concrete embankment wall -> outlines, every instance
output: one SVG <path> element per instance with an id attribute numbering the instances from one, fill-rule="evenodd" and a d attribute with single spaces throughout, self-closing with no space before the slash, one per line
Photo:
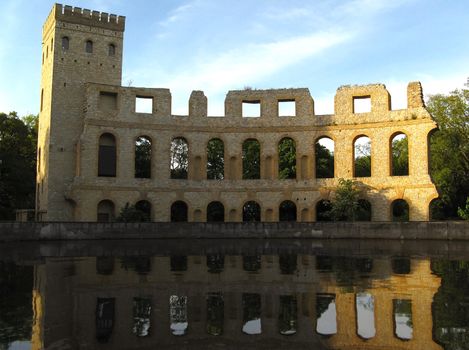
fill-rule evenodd
<path id="1" fill-rule="evenodd" d="M 179 238 L 183 239 L 206 238 L 258 238 L 306 238 L 329 239 L 387 239 L 410 240 L 420 239 L 439 240 L 469 240 L 469 222 L 459 221 L 448 221 L 446 222 L 326 222 L 302 223 L 293 222 L 267 223 L 94 223 L 78 222 L 0 223 L 0 241 L 69 240 L 141 239 L 158 239 Z"/>

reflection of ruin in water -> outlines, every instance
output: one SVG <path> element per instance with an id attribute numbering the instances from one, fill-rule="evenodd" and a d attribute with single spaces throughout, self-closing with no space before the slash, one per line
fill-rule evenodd
<path id="1" fill-rule="evenodd" d="M 190 344 L 192 348 L 210 348 L 212 343 L 232 345 L 243 343 L 242 348 L 308 348 L 343 349 L 350 348 L 441 349 L 432 339 L 432 299 L 440 284 L 440 279 L 431 273 L 429 260 L 376 258 L 349 258 L 295 254 L 265 255 L 235 255 L 212 253 L 205 256 L 190 255 L 112 258 L 108 257 L 72 258 L 50 258 L 35 268 L 35 288 L 34 292 L 35 320 L 33 335 L 33 349 L 48 347 L 57 342 L 68 343 L 71 348 L 81 347 L 94 348 L 105 346 L 115 349 L 150 348 L 158 347 L 169 348 Z"/>

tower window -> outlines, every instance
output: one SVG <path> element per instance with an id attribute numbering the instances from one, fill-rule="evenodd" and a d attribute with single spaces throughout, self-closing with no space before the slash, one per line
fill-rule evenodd
<path id="1" fill-rule="evenodd" d="M 69 48 L 69 39 L 66 35 L 65 37 L 62 37 L 62 50 L 67 51 Z"/>
<path id="2" fill-rule="evenodd" d="M 93 42 L 91 40 L 87 40 L 89 41 L 86 41 L 85 48 L 85 52 L 88 53 L 92 53 L 93 51 Z"/>
<path id="3" fill-rule="evenodd" d="M 108 50 L 108 55 L 111 56 L 115 56 L 116 46 L 114 44 L 110 44 Z"/>

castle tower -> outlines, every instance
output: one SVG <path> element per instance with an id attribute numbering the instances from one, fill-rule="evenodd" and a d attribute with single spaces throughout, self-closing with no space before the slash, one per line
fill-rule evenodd
<path id="1" fill-rule="evenodd" d="M 87 82 L 116 85 L 121 85 L 123 41 L 123 34 L 125 26 L 125 17 L 80 8 L 55 4 L 43 27 L 42 42 L 42 59 L 38 147 L 38 162 L 36 186 L 36 210 L 40 221 L 73 221 L 74 202 L 63 195 L 76 175 L 76 167 L 79 137 L 83 129 L 83 118 L 86 107 L 85 91 Z"/>

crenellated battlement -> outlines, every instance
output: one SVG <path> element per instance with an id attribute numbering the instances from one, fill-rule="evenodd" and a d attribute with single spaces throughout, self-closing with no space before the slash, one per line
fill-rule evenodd
<path id="1" fill-rule="evenodd" d="M 124 31 L 125 27 L 125 17 L 107 13 L 105 12 L 94 11 L 87 9 L 83 9 L 79 7 L 74 7 L 67 5 L 55 4 L 48 19 L 45 24 L 45 27 L 51 19 L 77 24 L 87 25 L 118 31 Z"/>

